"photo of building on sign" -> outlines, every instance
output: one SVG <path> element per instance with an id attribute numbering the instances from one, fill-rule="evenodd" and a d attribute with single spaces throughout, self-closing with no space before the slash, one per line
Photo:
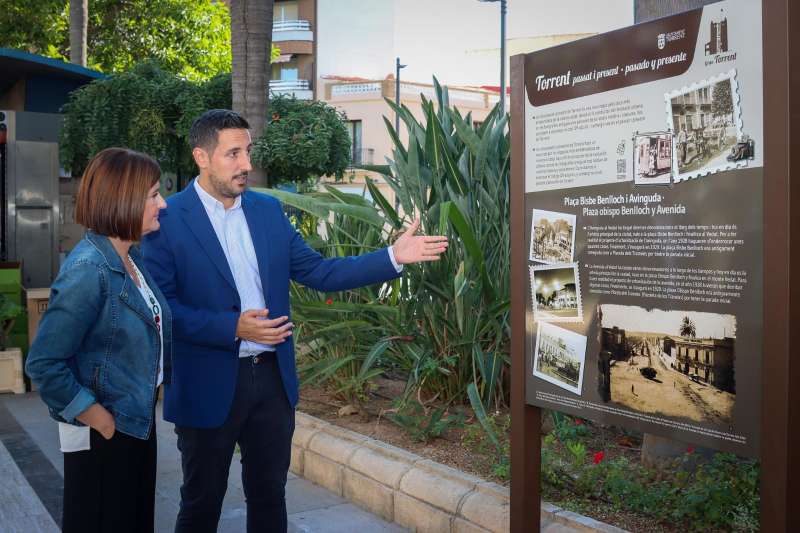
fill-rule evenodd
<path id="1" fill-rule="evenodd" d="M 571 264 L 530 267 L 534 316 L 535 320 L 548 321 L 582 321 L 581 299 L 577 263 Z"/>
<path id="2" fill-rule="evenodd" d="M 542 379 L 577 394 L 581 394 L 584 367 L 586 343 L 586 337 L 549 323 L 540 323 L 537 333 L 537 337 L 533 368 L 533 374 Z"/>
<path id="3" fill-rule="evenodd" d="M 533 215 L 529 260 L 544 263 L 567 263 L 573 261 L 576 219 L 575 215 L 534 209 Z"/>
<path id="4" fill-rule="evenodd" d="M 647 310 L 637 306 L 601 305 L 598 314 L 601 322 L 600 351 L 598 358 L 598 392 L 603 400 L 622 405 L 635 411 L 729 427 L 736 396 L 735 353 L 736 318 L 730 315 L 685 311 Z"/>

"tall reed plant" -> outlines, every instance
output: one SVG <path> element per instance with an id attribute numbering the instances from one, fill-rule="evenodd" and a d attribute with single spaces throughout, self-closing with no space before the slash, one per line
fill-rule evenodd
<path id="1" fill-rule="evenodd" d="M 409 141 L 404 145 L 390 122 L 384 119 L 394 144 L 393 158 L 389 163 L 391 171 L 384 177 L 397 196 L 403 213 L 420 215 L 423 231 L 430 234 L 443 233 L 451 236 L 452 244 L 440 261 L 409 266 L 403 281 L 403 301 L 422 329 L 411 358 L 410 380 L 425 391 L 446 401 L 467 401 L 467 387 L 473 384 L 484 406 L 488 408 L 507 397 L 504 384 L 507 371 L 510 333 L 509 312 L 510 243 L 509 238 L 509 138 L 506 119 L 496 106 L 480 126 L 474 123 L 470 114 L 464 115 L 449 105 L 448 91 L 434 79 L 436 102 L 422 98 L 423 121 L 418 121 L 407 107 L 386 101 L 399 115 L 409 132 Z M 370 188 L 389 222 L 396 228 L 400 219 L 391 206 L 382 201 L 376 188 Z M 424 372 L 425 368 L 436 368 L 437 372 Z"/>

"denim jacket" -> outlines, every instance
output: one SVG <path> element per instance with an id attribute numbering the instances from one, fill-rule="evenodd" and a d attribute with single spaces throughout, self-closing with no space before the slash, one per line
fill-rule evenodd
<path id="1" fill-rule="evenodd" d="M 114 416 L 117 431 L 145 440 L 153 424 L 160 345 L 158 331 L 152 314 L 108 238 L 88 231 L 66 260 L 51 288 L 49 307 L 43 316 L 27 358 L 26 371 L 38 388 L 42 400 L 48 405 L 51 416 L 58 421 L 82 425 L 74 418 L 97 401 Z M 130 254 L 161 306 L 164 352 L 164 382 L 169 383 L 171 375 L 172 317 L 166 300 L 147 270 L 138 247 L 131 245 Z"/>

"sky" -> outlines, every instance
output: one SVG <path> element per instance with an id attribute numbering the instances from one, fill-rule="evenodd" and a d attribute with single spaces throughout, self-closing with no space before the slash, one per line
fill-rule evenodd
<path id="1" fill-rule="evenodd" d="M 680 331 L 680 325 L 684 317 L 688 316 L 695 324 L 697 338 L 720 338 L 736 336 L 736 319 L 734 315 L 686 311 L 666 311 L 655 309 L 648 311 L 642 307 L 602 304 L 602 327 L 611 327 L 616 326 L 627 331 L 657 333 L 678 336 Z"/>
<path id="2" fill-rule="evenodd" d="M 361 0 L 320 0 L 319 75 L 357 76 L 373 79 L 383 79 L 394 72 L 395 58 L 399 56 L 402 63 L 408 65 L 401 71 L 401 79 L 429 84 L 434 73 L 442 83 L 453 85 L 499 85 L 500 55 L 500 2 L 485 3 L 474 0 L 371 0 L 367 5 Z M 508 0 L 507 31 L 507 53 L 526 51 L 530 39 L 563 34 L 595 34 L 633 24 L 633 0 Z"/>
<path id="3" fill-rule="evenodd" d="M 466 85 L 499 85 L 500 47 L 500 2 L 480 2 L 476 0 L 396 0 L 395 13 L 398 31 L 395 36 L 395 48 L 403 63 L 408 65 L 402 74 L 410 79 L 426 82 L 434 71 L 446 83 Z M 633 24 L 633 0 L 623 0 L 508 0 L 507 29 L 507 47 L 510 53 L 515 41 L 525 38 L 562 34 L 599 33 Z M 446 61 L 437 60 L 443 56 L 449 57 Z"/>

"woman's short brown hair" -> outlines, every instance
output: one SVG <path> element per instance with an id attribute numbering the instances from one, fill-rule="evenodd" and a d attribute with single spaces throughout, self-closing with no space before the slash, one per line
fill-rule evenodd
<path id="1" fill-rule="evenodd" d="M 83 175 L 77 195 L 75 216 L 76 222 L 99 234 L 128 241 L 137 241 L 141 239 L 142 222 L 149 189 L 160 180 L 161 170 L 157 162 L 145 154 L 123 148 L 107 148 L 95 155 L 89 163 Z"/>

